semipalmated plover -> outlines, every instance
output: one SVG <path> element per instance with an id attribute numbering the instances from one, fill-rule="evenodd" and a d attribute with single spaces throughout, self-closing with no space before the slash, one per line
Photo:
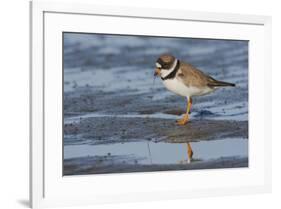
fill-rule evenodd
<path id="1" fill-rule="evenodd" d="M 155 71 L 154 76 L 160 76 L 166 88 L 176 94 L 187 98 L 187 105 L 186 112 L 182 118 L 176 122 L 180 125 L 185 125 L 189 119 L 189 115 L 192 104 L 192 96 L 199 96 L 208 94 L 220 87 L 235 86 L 235 84 L 221 81 L 219 81 L 204 73 L 192 65 L 186 62 L 183 62 L 173 56 L 168 54 L 164 54 L 157 59 L 156 63 L 156 67 Z"/>

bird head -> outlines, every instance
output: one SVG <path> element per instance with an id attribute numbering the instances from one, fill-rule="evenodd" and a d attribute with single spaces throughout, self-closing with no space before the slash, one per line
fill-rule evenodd
<path id="1" fill-rule="evenodd" d="M 154 76 L 159 76 L 163 77 L 170 72 L 173 68 L 176 62 L 176 58 L 173 56 L 169 54 L 162 54 L 157 60 L 155 64 L 156 66 L 154 74 Z"/>

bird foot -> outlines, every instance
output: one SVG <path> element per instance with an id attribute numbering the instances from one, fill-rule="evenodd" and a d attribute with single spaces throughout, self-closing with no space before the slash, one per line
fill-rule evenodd
<path id="1" fill-rule="evenodd" d="M 189 122 L 189 118 L 188 114 L 185 114 L 182 119 L 178 120 L 177 121 L 178 126 L 179 125 L 183 125 L 187 124 L 188 120 Z"/>

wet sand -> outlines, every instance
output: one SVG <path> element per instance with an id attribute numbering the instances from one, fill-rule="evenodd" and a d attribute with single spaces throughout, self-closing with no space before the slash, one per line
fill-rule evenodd
<path id="1" fill-rule="evenodd" d="M 82 119 L 77 123 L 66 124 L 64 128 L 65 140 L 65 145 L 68 145 L 72 143 L 76 143 L 78 141 L 71 142 L 71 137 L 68 142 L 68 136 L 73 136 L 78 135 L 81 139 L 85 139 L 90 144 L 103 144 L 121 142 L 128 142 L 144 140 L 163 141 L 173 143 L 184 143 L 205 140 L 213 140 L 236 137 L 247 138 L 248 132 L 248 125 L 247 121 L 237 121 L 215 120 L 193 120 L 184 126 L 178 126 L 173 119 L 150 118 L 130 117 L 116 117 L 98 117 Z"/>
<path id="2" fill-rule="evenodd" d="M 136 160 L 130 160 L 129 156 L 123 156 L 123 158 L 119 156 L 114 156 L 108 157 L 87 157 L 83 158 L 69 159 L 65 160 L 64 175 L 75 175 L 94 174 L 117 173 L 138 172 L 166 171 L 181 170 L 211 169 L 226 168 L 239 168 L 248 166 L 248 158 L 244 157 L 244 158 L 237 157 L 227 158 L 222 158 L 214 160 L 206 161 L 200 161 L 189 163 L 191 164 L 186 163 L 159 165 L 155 164 L 147 165 L 138 164 Z"/>
<path id="3" fill-rule="evenodd" d="M 110 117 L 91 117 L 83 119 L 65 124 L 64 131 L 65 137 L 64 142 L 65 148 L 71 147 L 75 147 L 75 152 L 83 151 L 83 156 L 89 155 L 87 157 L 65 156 L 64 175 L 83 174 L 91 174 L 150 171 L 181 170 L 220 168 L 248 167 L 248 158 L 245 156 L 240 156 L 209 158 L 203 160 L 194 158 L 188 163 L 188 158 L 187 151 L 180 151 L 183 153 L 178 153 L 180 147 L 175 150 L 171 148 L 166 151 L 159 145 L 162 143 L 180 144 L 185 145 L 186 143 L 208 141 L 216 141 L 228 139 L 232 141 L 243 139 L 247 145 L 248 127 L 248 121 L 204 120 L 196 119 L 184 126 L 177 126 L 174 119 L 170 119 L 142 117 L 125 117 L 127 116 L 117 117 L 112 116 Z M 148 149 L 139 155 L 134 155 L 138 152 L 132 150 L 137 149 L 141 150 L 141 145 L 148 142 L 156 147 L 168 156 L 181 154 L 173 163 L 169 164 L 163 159 L 165 163 L 153 162 L 146 160 L 154 153 Z M 110 145 L 112 146 L 102 153 L 97 153 L 97 150 L 91 150 L 91 146 L 96 146 L 99 145 Z M 128 149 L 125 155 L 113 155 L 110 153 L 117 150 Z M 228 147 L 224 145 L 220 147 L 212 146 L 216 150 L 223 148 L 227 150 L 236 147 L 231 145 Z M 193 154 L 199 156 L 206 148 L 199 146 L 198 151 Z M 65 151 L 73 153 L 70 148 Z M 217 151 L 219 156 L 221 151 Z M 96 156 L 91 156 L 94 152 Z M 128 143 L 133 145 L 126 146 Z M 115 146 L 119 143 L 121 146 Z M 207 149 L 211 146 L 207 145 Z M 150 155 L 146 153 L 151 152 Z"/>

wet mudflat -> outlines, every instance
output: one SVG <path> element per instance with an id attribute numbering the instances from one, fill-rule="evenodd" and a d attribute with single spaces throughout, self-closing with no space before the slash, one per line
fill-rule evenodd
<path id="1" fill-rule="evenodd" d="M 166 119 L 164 116 L 157 118 L 158 114 L 150 116 L 146 115 L 128 116 L 120 115 L 112 117 L 106 116 L 93 116 L 77 119 L 77 117 L 69 118 L 70 122 L 65 124 L 64 131 L 65 136 L 64 141 L 64 153 L 65 165 L 64 169 L 65 175 L 82 174 L 128 172 L 147 171 L 172 170 L 221 168 L 244 167 L 248 165 L 248 142 L 247 138 L 248 128 L 248 121 L 240 121 L 200 119 L 195 119 L 185 126 L 177 126 L 174 119 Z M 188 154 L 187 143 L 190 143 L 193 153 L 192 160 Z"/>
<path id="2" fill-rule="evenodd" d="M 144 117 L 128 117 L 124 116 L 112 117 L 105 116 L 101 117 L 92 117 L 84 119 L 80 119 L 79 122 L 72 122 L 68 124 L 65 124 L 64 131 L 65 136 L 64 145 L 76 144 L 77 138 L 81 138 L 88 144 L 96 145 L 97 144 L 104 144 L 120 142 L 144 141 L 145 140 L 158 142 L 163 141 L 173 143 L 181 143 L 194 142 L 202 140 L 213 140 L 234 137 L 247 138 L 248 129 L 248 125 L 247 121 L 213 120 L 206 119 L 204 120 L 198 120 L 194 119 L 184 126 L 178 126 L 173 119 L 154 118 Z"/>
<path id="3" fill-rule="evenodd" d="M 70 159 L 65 159 L 64 175 L 77 175 L 94 174 L 117 173 L 140 172 L 162 171 L 183 170 L 206 169 L 231 168 L 239 168 L 248 166 L 248 157 L 238 157 L 220 158 L 207 161 L 200 161 L 189 163 L 185 163 L 180 161 L 172 164 L 150 164 L 152 165 L 144 164 L 139 164 L 136 158 L 131 159 L 130 156 L 118 156 L 106 157 L 108 156 L 101 157 L 95 156 L 97 157 L 89 157 Z"/>
<path id="4" fill-rule="evenodd" d="M 132 37 L 125 41 L 121 38 L 111 37 L 91 35 L 68 34 L 65 38 L 64 63 L 65 67 L 64 74 L 64 175 L 155 171 L 244 167 L 248 167 L 248 71 L 247 44 L 243 42 L 207 40 L 203 42 L 199 40 L 189 39 L 172 40 L 149 38 L 144 39 Z M 153 86 L 153 65 L 159 54 L 171 50 L 176 56 L 185 59 L 204 71 L 218 79 L 236 83 L 237 87 L 218 90 L 212 94 L 201 97 L 193 98 L 193 105 L 190 122 L 185 126 L 179 126 L 174 122 L 181 117 L 185 109 L 185 99 L 167 91 L 158 79 Z M 178 50 L 183 43 L 191 50 L 185 52 Z M 188 144 L 192 147 L 193 153 L 192 157 L 188 156 Z"/>

